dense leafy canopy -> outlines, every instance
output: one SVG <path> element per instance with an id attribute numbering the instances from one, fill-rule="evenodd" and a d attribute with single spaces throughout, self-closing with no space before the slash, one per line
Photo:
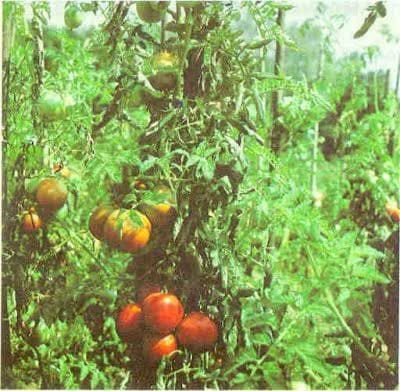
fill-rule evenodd
<path id="1" fill-rule="evenodd" d="M 377 53 L 372 50 L 336 60 L 329 41 L 334 25 L 321 28 L 317 20 L 330 20 L 321 5 L 317 18 L 285 33 L 279 15 L 293 10 L 286 2 L 244 2 L 239 6 L 226 2 L 138 3 L 94 2 L 66 4 L 64 29 L 49 27 L 49 3 L 3 3 L 4 42 L 3 63 L 3 320 L 2 381 L 5 388 L 281 388 L 392 388 L 397 384 L 398 330 L 398 229 L 384 207 L 388 201 L 395 202 L 399 180 L 399 102 L 382 73 L 368 73 L 365 68 Z M 213 319 L 205 322 L 213 334 L 205 353 L 192 340 L 191 329 L 180 328 L 180 337 L 143 335 L 134 344 L 121 337 L 121 308 L 141 310 L 130 305 L 161 289 L 179 297 L 186 314 L 199 311 Z M 235 25 L 245 10 L 259 35 L 249 42 Z M 86 12 L 104 16 L 104 22 L 90 29 L 79 28 Z M 319 58 L 314 47 L 295 46 L 311 37 L 320 41 Z M 269 52 L 285 47 L 284 63 L 274 62 Z M 133 249 L 139 231 L 149 236 Z M 117 208 L 126 217 L 109 220 Z M 31 21 L 24 18 L 28 7 L 34 11 Z M 138 209 L 148 216 L 145 223 Z"/>

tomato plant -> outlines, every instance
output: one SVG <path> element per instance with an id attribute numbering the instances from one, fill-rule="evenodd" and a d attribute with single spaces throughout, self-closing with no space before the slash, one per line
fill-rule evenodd
<path id="1" fill-rule="evenodd" d="M 288 1 L 224 2 L 212 1 L 65 2 L 3 2 L 3 133 L 2 388 L 57 389 L 395 389 L 398 385 L 398 260 L 399 106 L 396 49 L 392 3 L 370 0 L 360 25 L 352 25 L 343 4 L 337 1 L 307 6 L 307 17 Z M 365 47 L 368 38 L 380 37 L 377 45 Z M 338 53 L 338 47 L 354 48 L 354 54 Z"/>

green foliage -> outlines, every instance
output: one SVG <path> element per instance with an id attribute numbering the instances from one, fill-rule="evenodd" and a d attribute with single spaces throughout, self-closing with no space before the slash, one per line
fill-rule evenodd
<path id="1" fill-rule="evenodd" d="M 396 296 L 395 245 L 387 239 L 395 228 L 384 210 L 387 199 L 396 197 L 399 180 L 398 98 L 384 88 L 380 76 L 367 77 L 366 66 L 375 54 L 374 48 L 340 61 L 334 58 L 329 36 L 342 18 L 336 17 L 326 29 L 309 20 L 302 30 L 318 37 L 325 62 L 320 68 L 309 60 L 309 69 L 321 69 L 318 75 L 292 71 L 277 75 L 259 63 L 271 42 L 278 41 L 291 50 L 293 64 L 301 62 L 296 54 L 306 50 L 298 31 L 285 33 L 276 21 L 277 10 L 290 12 L 291 6 L 282 2 L 243 3 L 259 35 L 250 43 L 233 27 L 242 9 L 220 2 L 169 10 L 174 19 L 165 37 L 158 23 L 144 24 L 127 4 L 94 2 L 80 5 L 81 11 L 104 13 L 104 23 L 84 32 L 48 27 L 48 3 L 35 3 L 30 36 L 24 17 L 24 6 L 8 2 L 4 3 L 3 21 L 15 20 L 15 39 L 9 48 L 9 67 L 6 75 L 4 173 L 3 204 L 6 210 L 3 275 L 6 286 L 13 364 L 7 373 L 7 386 L 19 388 L 120 388 L 212 388 L 283 389 L 308 386 L 314 389 L 394 388 L 395 384 L 394 330 L 382 324 L 395 322 L 391 300 Z M 128 345 L 119 340 L 114 321 L 119 307 L 133 301 L 142 282 L 148 279 L 177 294 L 188 312 L 201 310 L 219 323 L 219 340 L 212 351 L 194 355 L 182 347 L 153 370 L 142 358 L 141 343 Z M 176 222 L 169 230 L 153 227 L 149 247 L 135 255 L 119 252 L 93 238 L 88 229 L 89 216 L 99 203 L 127 210 L 134 224 L 142 224 L 134 209 L 144 203 L 155 205 L 169 201 L 169 195 L 156 191 L 161 183 L 171 189 L 178 214 Z M 19 217 L 36 203 L 35 194 L 39 179 L 53 175 L 67 184 L 68 203 L 53 216 L 38 208 L 45 227 L 31 237 L 21 232 Z M 148 80 L 150 56 L 162 50 L 174 50 L 179 58 L 177 89 L 170 92 L 155 92 Z M 282 129 L 282 150 L 275 156 L 268 147 L 271 123 L 265 98 L 278 89 L 283 91 L 278 121 Z M 56 121 L 43 121 L 36 110 L 41 92 L 49 90 L 71 103 Z M 72 172 L 66 179 L 52 167 L 60 162 Z M 322 21 L 330 19 L 321 4 L 317 12 Z M 37 57 L 38 44 L 44 43 L 44 58 Z M 135 188 L 136 180 L 144 180 L 147 190 Z M 371 11 L 383 16 L 381 1 Z M 374 377 L 365 376 L 364 364 Z M 324 196 L 316 202 L 315 190 Z M 137 90 L 143 91 L 139 105 Z"/>

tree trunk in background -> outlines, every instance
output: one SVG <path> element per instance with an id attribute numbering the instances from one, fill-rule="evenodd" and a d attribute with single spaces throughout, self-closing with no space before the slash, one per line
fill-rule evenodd
<path id="1" fill-rule="evenodd" d="M 271 132 L 270 143 L 270 148 L 274 155 L 278 155 L 280 148 L 281 134 L 283 130 L 282 126 L 277 123 L 279 115 L 279 104 L 281 93 L 280 91 L 275 91 L 272 93 L 271 104 L 272 126 Z M 279 75 L 283 63 L 282 58 L 283 50 L 281 42 L 276 42 L 275 60 L 274 67 L 274 74 Z M 279 9 L 276 21 L 277 24 L 282 30 L 283 28 L 284 10 Z M 271 164 L 270 166 L 270 172 L 272 169 Z"/>

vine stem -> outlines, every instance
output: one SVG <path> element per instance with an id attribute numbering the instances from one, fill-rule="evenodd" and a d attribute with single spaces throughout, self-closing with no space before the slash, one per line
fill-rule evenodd
<path id="1" fill-rule="evenodd" d="M 183 76 L 184 68 L 186 64 L 187 56 L 189 51 L 190 45 L 190 40 L 192 32 L 193 27 L 193 23 L 192 10 L 190 9 L 186 9 L 187 14 L 185 21 L 185 38 L 184 49 L 179 71 L 178 76 L 177 88 L 178 86 L 177 95 L 178 99 L 183 99 Z"/>
<path id="2" fill-rule="evenodd" d="M 315 125 L 314 129 L 313 150 L 312 169 L 311 188 L 311 192 L 312 194 L 316 194 L 317 188 L 317 164 L 318 150 L 319 130 L 319 123 L 318 121 Z"/>
<path id="3" fill-rule="evenodd" d="M 329 287 L 326 287 L 323 291 L 325 299 L 328 305 L 348 335 L 354 342 L 357 346 L 367 357 L 371 356 L 369 352 L 359 338 L 347 323 L 345 319 L 337 306 L 332 293 Z M 306 248 L 311 264 L 314 274 L 320 279 L 320 274 L 316 266 L 316 264 L 309 247 L 307 246 Z"/>

